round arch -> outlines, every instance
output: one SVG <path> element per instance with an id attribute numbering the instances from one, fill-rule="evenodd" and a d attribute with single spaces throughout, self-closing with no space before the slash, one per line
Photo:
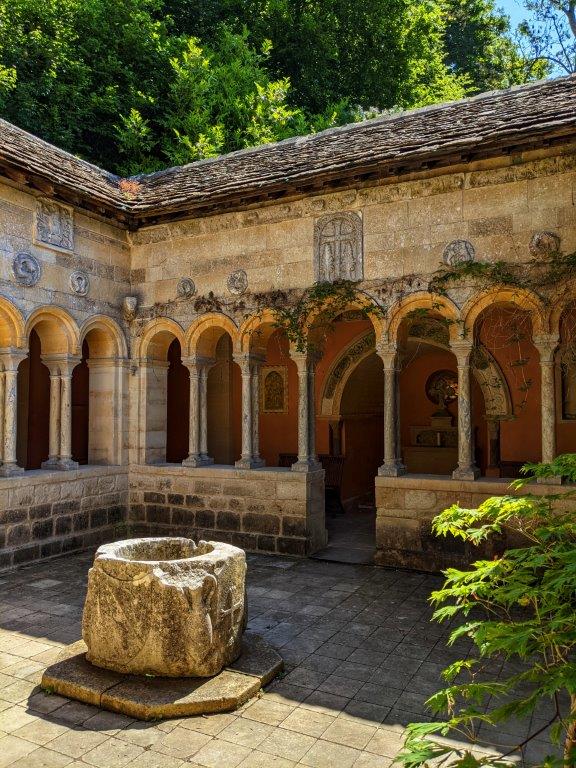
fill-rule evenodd
<path id="1" fill-rule="evenodd" d="M 276 317 L 272 310 L 264 310 L 263 312 L 248 318 L 242 325 L 238 331 L 238 351 L 244 354 L 253 353 L 265 357 L 268 342 L 273 333 L 279 330 L 278 322 Z"/>
<path id="2" fill-rule="evenodd" d="M 193 356 L 198 355 L 203 357 L 214 358 L 216 354 L 216 350 L 219 340 L 225 332 L 230 336 L 234 351 L 238 346 L 238 329 L 233 320 L 226 315 L 219 313 L 209 313 L 197 319 L 187 330 L 185 336 L 185 346 L 183 347 L 188 355 Z"/>
<path id="3" fill-rule="evenodd" d="M 526 289 L 501 287 L 488 290 L 482 293 L 474 295 L 464 304 L 461 313 L 464 334 L 470 335 L 474 333 L 475 325 L 478 318 L 484 310 L 494 305 L 512 304 L 529 313 L 532 326 L 532 332 L 534 336 L 546 333 L 548 329 L 544 305 L 536 294 Z"/>
<path id="4" fill-rule="evenodd" d="M 56 307 L 40 307 L 33 312 L 26 323 L 26 336 L 28 337 L 32 330 L 36 331 L 40 339 L 42 350 L 42 355 L 50 355 L 61 354 L 78 355 L 80 348 L 80 338 L 78 326 L 72 317 L 63 309 Z"/>
<path id="5" fill-rule="evenodd" d="M 386 331 L 389 343 L 396 343 L 399 338 L 400 328 L 403 321 L 413 313 L 420 311 L 427 311 L 433 316 L 440 316 L 447 321 L 450 340 L 454 341 L 459 337 L 460 329 L 460 314 L 456 305 L 446 297 L 437 297 L 423 291 L 418 291 L 402 299 L 390 307 Z"/>
<path id="6" fill-rule="evenodd" d="M 4 297 L 0 296 L 0 348 L 14 347 L 18 348 L 22 348 L 26 346 L 26 333 L 24 320 L 20 312 L 9 300 Z"/>
<path id="7" fill-rule="evenodd" d="M 90 347 L 91 357 L 96 358 L 126 358 L 128 354 L 127 342 L 123 332 L 116 322 L 110 317 L 103 315 L 97 315 L 87 320 L 80 329 L 80 347 L 90 334 L 91 337 L 89 341 Z"/>
<path id="8" fill-rule="evenodd" d="M 160 360 L 167 360 L 168 350 L 172 342 L 175 338 L 179 341 L 181 349 L 185 349 L 185 341 L 184 332 L 181 326 L 175 321 L 168 318 L 156 318 L 148 323 L 144 328 L 142 335 L 136 347 L 136 356 L 141 359 Z"/>
<path id="9" fill-rule="evenodd" d="M 365 311 L 366 318 L 372 325 L 377 338 L 381 338 L 385 328 L 384 315 L 374 311 L 375 300 L 366 295 L 358 294 L 355 300 L 342 309 L 342 312 Z M 309 333 L 313 333 L 315 324 L 322 316 L 326 308 L 318 308 L 311 312 L 307 319 L 306 324 Z"/>

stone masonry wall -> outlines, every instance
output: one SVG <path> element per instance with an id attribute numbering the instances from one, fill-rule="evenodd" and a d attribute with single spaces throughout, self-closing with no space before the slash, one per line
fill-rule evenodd
<path id="1" fill-rule="evenodd" d="M 512 494 L 508 480 L 493 480 L 461 481 L 449 479 L 434 479 L 429 475 L 424 477 L 404 476 L 397 478 L 377 477 L 375 482 L 377 514 L 376 523 L 376 546 L 375 563 L 382 566 L 412 568 L 425 571 L 436 572 L 448 567 L 465 567 L 475 560 L 484 557 L 491 558 L 508 546 L 514 546 L 521 543 L 505 537 L 492 538 L 483 548 L 470 547 L 461 541 L 448 537 L 439 538 L 432 534 L 431 523 L 435 515 L 456 503 L 466 508 L 476 508 L 489 497 Z M 573 490 L 571 486 L 550 486 L 539 484 L 530 486 L 530 492 L 535 494 L 556 493 Z"/>
<path id="2" fill-rule="evenodd" d="M 128 468 L 114 467 L 90 467 L 68 472 L 31 471 L 22 476 L 2 480 L 0 484 L 0 570 L 47 557 L 94 547 L 104 542 L 125 536 L 128 498 Z"/>
<path id="3" fill-rule="evenodd" d="M 279 469 L 245 470 L 226 467 L 191 468 L 138 466 L 130 469 L 130 505 L 129 526 L 131 535 L 178 535 L 195 538 L 224 541 L 248 550 L 302 556 L 321 548 L 325 545 L 323 471 L 305 474 Z"/>

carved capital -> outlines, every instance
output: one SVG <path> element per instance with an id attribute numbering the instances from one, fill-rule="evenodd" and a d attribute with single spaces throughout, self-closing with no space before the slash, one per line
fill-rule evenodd
<path id="1" fill-rule="evenodd" d="M 463 367 L 469 365 L 470 361 L 470 357 L 474 346 L 471 340 L 455 340 L 450 342 L 450 348 L 457 360 L 458 367 Z"/>
<path id="2" fill-rule="evenodd" d="M 538 336 L 534 337 L 533 342 L 539 354 L 541 364 L 550 364 L 554 362 L 554 358 L 559 342 L 559 340 L 557 336 L 543 334 Z"/>

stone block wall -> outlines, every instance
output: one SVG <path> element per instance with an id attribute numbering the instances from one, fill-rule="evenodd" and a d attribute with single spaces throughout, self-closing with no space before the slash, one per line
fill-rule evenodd
<path id="1" fill-rule="evenodd" d="M 509 489 L 510 480 L 493 480 L 459 481 L 446 478 L 435 478 L 429 476 L 406 476 L 395 478 L 377 477 L 375 482 L 377 515 L 376 522 L 376 546 L 375 563 L 383 566 L 408 568 L 436 572 L 448 567 L 464 567 L 480 557 L 492 557 L 500 552 L 507 546 L 514 546 L 522 542 L 502 537 L 494 537 L 482 547 L 471 547 L 463 542 L 450 537 L 435 537 L 431 528 L 432 519 L 440 512 L 456 503 L 466 508 L 476 508 L 489 497 L 515 493 Z M 535 494 L 558 493 L 572 488 L 539 484 L 530 486 L 530 492 Z"/>
<path id="2" fill-rule="evenodd" d="M 175 535 L 228 542 L 247 550 L 300 556 L 310 554 L 325 545 L 323 471 L 306 474 L 295 473 L 285 469 L 242 470 L 229 467 L 185 468 L 174 466 L 137 466 L 130 469 L 130 504 L 129 525 L 130 535 Z"/>
<path id="3" fill-rule="evenodd" d="M 22 476 L 2 480 L 0 487 L 0 571 L 43 558 L 89 548 L 125 535 L 128 499 L 128 468 L 112 467 L 89 467 L 69 472 L 31 471 Z"/>

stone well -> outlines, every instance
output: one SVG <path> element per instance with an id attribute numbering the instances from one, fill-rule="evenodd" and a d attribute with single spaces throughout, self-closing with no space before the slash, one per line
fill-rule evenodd
<path id="1" fill-rule="evenodd" d="M 207 677 L 216 675 L 240 655 L 247 610 L 245 592 L 246 559 L 243 550 L 224 543 L 200 541 L 197 545 L 193 540 L 184 538 L 145 538 L 128 540 L 105 545 L 98 549 L 93 566 L 89 571 L 88 588 L 83 617 L 83 638 L 88 650 L 86 658 L 93 664 L 116 672 L 174 677 Z"/>

